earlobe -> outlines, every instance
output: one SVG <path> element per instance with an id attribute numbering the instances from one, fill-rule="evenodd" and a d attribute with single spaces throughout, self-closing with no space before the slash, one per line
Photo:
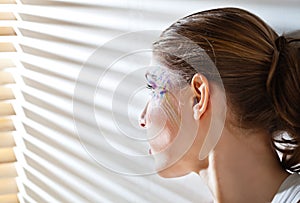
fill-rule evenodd
<path id="1" fill-rule="evenodd" d="M 208 81 L 205 76 L 202 75 L 198 73 L 194 75 L 192 79 L 191 86 L 196 97 L 198 102 L 193 106 L 194 118 L 195 120 L 199 120 L 201 117 L 205 112 L 207 108 L 209 97 L 209 85 Z"/>
<path id="2" fill-rule="evenodd" d="M 199 110 L 199 104 L 196 104 L 193 108 L 194 115 L 194 119 L 197 120 L 199 120 L 201 116 L 201 114 Z"/>

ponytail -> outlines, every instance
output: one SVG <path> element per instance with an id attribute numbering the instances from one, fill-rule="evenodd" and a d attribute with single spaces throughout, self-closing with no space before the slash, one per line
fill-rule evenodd
<path id="1" fill-rule="evenodd" d="M 278 116 L 278 120 L 277 131 L 283 131 L 289 134 L 288 138 L 282 137 L 279 139 L 274 139 L 274 142 L 279 144 L 284 147 L 279 147 L 275 145 L 276 149 L 280 151 L 283 155 L 282 160 L 282 165 L 287 169 L 291 171 L 298 172 L 300 171 L 300 101 L 300 30 L 295 32 L 278 37 L 275 41 L 275 45 L 273 57 L 269 74 L 267 80 L 267 91 L 270 97 L 275 110 Z"/>

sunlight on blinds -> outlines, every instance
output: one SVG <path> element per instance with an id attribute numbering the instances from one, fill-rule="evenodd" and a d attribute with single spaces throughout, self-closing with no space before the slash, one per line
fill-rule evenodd
<path id="1" fill-rule="evenodd" d="M 298 2 L 268 6 L 268 1 L 250 1 L 243 3 L 239 1 L 173 1 L 103 0 L 99 1 L 87 0 L 17 0 L 17 7 L 8 7 L 0 16 L 3 36 L 18 34 L 18 39 L 13 40 L 18 46 L 11 42 L 11 38 L 0 39 L 0 51 L 7 50 L 6 56 L 1 59 L 2 68 L 0 73 L 1 85 L 15 81 L 18 87 L 12 90 L 5 85 L 0 87 L 0 99 L 9 100 L 15 95 L 19 105 L 12 105 L 8 103 L 0 103 L 0 119 L 1 136 L 9 146 L 13 147 L 13 137 L 14 123 L 6 117 L 15 112 L 21 122 L 16 127 L 19 136 L 16 140 L 17 147 L 14 151 L 5 147 L 0 152 L 8 155 L 0 157 L 0 162 L 7 159 L 15 153 L 18 161 L 17 169 L 18 177 L 17 181 L 19 192 L 18 197 L 20 202 L 204 202 L 212 202 L 208 189 L 195 173 L 182 178 L 164 179 L 155 174 L 141 176 L 123 175 L 108 169 L 101 161 L 108 161 L 112 164 L 121 164 L 125 168 L 131 168 L 127 162 L 118 163 L 111 154 L 104 144 L 100 142 L 98 126 L 93 124 L 100 122 L 102 132 L 115 141 L 114 146 L 131 153 L 147 151 L 146 145 L 137 145 L 120 136 L 111 119 L 111 106 L 122 108 L 126 98 L 131 94 L 131 85 L 144 80 L 140 77 L 144 72 L 135 67 L 143 68 L 151 60 L 151 53 L 137 54 L 135 59 L 128 57 L 126 61 L 119 60 L 108 72 L 107 67 L 116 56 L 123 56 L 129 48 L 139 47 L 150 48 L 152 39 L 158 36 L 158 32 L 144 33 L 138 38 L 132 38 L 114 43 L 106 43 L 121 38 L 121 34 L 137 31 L 152 30 L 161 31 L 177 19 L 196 11 L 223 6 L 239 6 L 259 14 L 279 31 L 300 27 L 300 11 Z M 130 122 L 134 123 L 141 109 L 133 105 L 133 112 L 125 113 L 114 112 L 118 121 L 124 121 L 123 129 L 130 131 Z M 120 87 L 125 75 L 131 71 L 136 71 L 124 86 L 122 94 L 112 103 L 114 87 Z M 11 74 L 5 67 L 11 67 L 9 58 L 16 50 L 18 54 L 17 70 Z M 10 172 L 14 164 L 0 166 L 0 171 L 6 171 L 7 176 L 15 176 L 15 172 Z M 110 76 L 108 80 L 103 79 L 101 84 L 95 83 L 101 74 Z M 77 95 L 76 112 L 79 116 L 74 120 L 74 95 Z M 282 9 L 289 10 L 285 15 L 277 15 Z M 78 79 L 84 67 L 86 72 L 83 78 Z M 78 83 L 81 87 L 80 92 L 74 92 Z M 101 55 L 95 55 L 95 50 L 101 48 Z M 7 22 L 17 19 L 17 23 L 11 25 Z M 79 137 L 77 133 L 78 125 L 82 131 Z M 133 120 L 128 121 L 128 113 Z M 6 3 L 15 1 L 1 0 Z M 137 104 L 144 102 L 137 99 Z M 93 156 L 93 151 L 100 157 Z M 90 60 L 93 55 L 96 60 Z M 96 97 L 91 98 L 92 92 Z M 13 183 L 6 180 L 8 185 Z M 11 28 L 17 25 L 17 29 Z"/>
<path id="2" fill-rule="evenodd" d="M 15 111 L 13 105 L 15 98 L 13 91 L 15 81 L 13 75 L 15 67 L 14 61 L 17 55 L 14 43 L 16 40 L 16 34 L 15 29 L 13 26 L 16 19 L 11 9 L 11 6 L 16 6 L 14 1 L 0 1 L 0 76 L 0 202 L 11 203 L 18 202 L 17 194 L 18 192 L 16 181 L 17 174 L 16 169 L 16 158 L 14 150 L 15 144 L 14 136 L 16 136 L 15 125 Z"/>

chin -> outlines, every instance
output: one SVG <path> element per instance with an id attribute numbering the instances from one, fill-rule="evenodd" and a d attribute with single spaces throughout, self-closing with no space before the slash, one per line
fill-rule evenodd
<path id="1" fill-rule="evenodd" d="M 172 178 L 181 177 L 189 174 L 190 173 L 192 172 L 190 171 L 182 170 L 182 168 L 178 167 L 176 167 L 176 162 L 175 164 L 169 167 L 162 170 L 158 170 L 157 173 L 160 177 L 167 178 Z"/>

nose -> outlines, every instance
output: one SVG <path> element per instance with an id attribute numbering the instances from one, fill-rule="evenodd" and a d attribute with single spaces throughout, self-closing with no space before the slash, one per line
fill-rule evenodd
<path id="1" fill-rule="evenodd" d="M 147 122 L 146 119 L 147 110 L 149 102 L 148 102 L 142 112 L 140 116 L 139 123 L 140 126 L 142 127 L 146 127 Z"/>

